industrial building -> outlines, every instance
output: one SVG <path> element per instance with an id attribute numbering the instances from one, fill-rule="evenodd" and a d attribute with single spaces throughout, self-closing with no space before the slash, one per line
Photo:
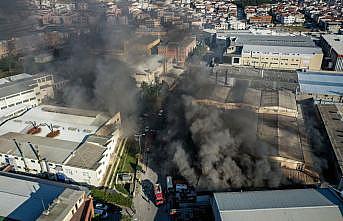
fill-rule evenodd
<path id="1" fill-rule="evenodd" d="M 285 221 L 322 221 L 326 220 L 335 221 L 342 221 L 342 215 L 343 203 L 338 193 L 331 189 L 325 188 L 320 189 L 300 189 L 278 190 L 244 192 L 221 192 L 215 193 L 211 201 L 212 206 L 215 219 L 215 221 L 245 221 L 249 220 L 260 221 L 272 220 Z"/>
<path id="2" fill-rule="evenodd" d="M 40 104 L 46 100 L 54 97 L 54 87 L 55 83 L 53 75 L 49 74 L 42 73 L 34 75 L 25 74 L 21 74 L 0 79 L 0 122 L 12 116 L 18 115 L 29 108 L 36 106 Z"/>
<path id="3" fill-rule="evenodd" d="M 343 71 L 343 35 L 335 35 L 332 34 L 328 35 L 322 35 L 320 41 L 322 47 L 325 55 L 325 66 L 330 69 L 332 70 L 339 71 Z"/>
<path id="4" fill-rule="evenodd" d="M 305 71 L 307 72 L 297 71 L 299 86 L 297 93 L 301 99 L 313 98 L 316 103 L 343 103 L 343 72 L 323 71 Z"/>
<path id="5" fill-rule="evenodd" d="M 321 120 L 323 128 L 325 129 L 328 140 L 329 140 L 330 146 L 327 147 L 331 153 L 331 164 L 332 162 L 335 169 L 336 184 L 340 190 L 343 186 L 343 120 L 342 122 L 343 116 L 343 104 L 318 104 L 317 106 L 318 114 Z"/>
<path id="6" fill-rule="evenodd" d="M 259 90 L 251 88 L 245 80 L 233 79 L 228 82 L 228 85 L 224 86 L 217 85 L 213 88 L 212 93 L 204 98 L 199 98 L 194 101 L 199 104 L 216 107 L 227 111 L 236 110 L 245 110 L 254 113 L 250 120 L 251 126 L 255 130 L 259 140 L 274 148 L 275 152 L 270 154 L 269 158 L 281 168 L 284 176 L 297 183 L 314 184 L 318 183 L 320 176 L 315 168 L 313 159 L 314 159 L 312 148 L 307 137 L 305 129 L 303 115 L 298 104 L 296 102 L 295 95 L 291 91 L 283 90 Z"/>
<path id="7" fill-rule="evenodd" d="M 119 113 L 111 117 L 104 113 L 100 112 L 46 105 L 42 105 L 30 109 L 19 116 L 14 117 L 4 123 L 0 127 L 0 164 L 3 166 L 10 165 L 14 171 L 40 175 L 46 175 L 55 179 L 70 182 L 84 183 L 95 186 L 101 185 L 107 170 L 111 157 L 116 150 L 116 148 L 120 134 L 120 126 L 121 122 Z"/>
<path id="8" fill-rule="evenodd" d="M 81 189 L 80 187 L 63 184 L 37 178 L 2 172 L 0 174 L 0 219 L 3 220 L 48 221 L 87 221 L 92 219 L 94 212 L 92 199 L 88 195 L 89 191 L 85 188 Z"/>
<path id="9" fill-rule="evenodd" d="M 182 66 L 185 62 L 189 55 L 192 53 L 196 46 L 196 38 L 194 37 L 186 37 L 182 39 L 178 39 L 174 41 L 166 40 L 167 41 L 162 41 L 160 45 L 158 47 L 158 55 L 160 55 L 173 60 L 173 62 L 177 64 Z"/>
<path id="10" fill-rule="evenodd" d="M 259 68 L 268 69 L 291 70 L 301 69 L 314 70 L 320 70 L 323 57 L 323 53 L 319 47 L 300 47 L 278 46 L 257 45 L 253 45 L 245 44 L 242 48 L 240 59 L 234 59 L 232 65 L 238 65 L 251 66 Z"/>
<path id="11" fill-rule="evenodd" d="M 300 36 L 289 36 L 258 34 L 245 30 L 243 31 L 233 31 L 219 32 L 215 33 L 215 44 L 220 47 L 219 51 L 223 54 L 222 62 L 233 65 L 244 66 L 252 66 L 258 68 L 268 69 L 289 70 L 303 69 L 316 70 L 320 70 L 323 58 L 323 54 L 320 48 L 315 46 L 314 42 L 310 37 Z"/>

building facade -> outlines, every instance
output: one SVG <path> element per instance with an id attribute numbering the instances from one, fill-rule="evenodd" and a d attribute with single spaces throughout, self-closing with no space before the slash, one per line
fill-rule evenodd
<path id="1" fill-rule="evenodd" d="M 327 65 L 327 68 L 332 70 L 339 71 L 343 71 L 343 36 L 341 35 L 322 35 L 320 41 L 325 57 L 329 59 L 329 61 Z"/>
<path id="2" fill-rule="evenodd" d="M 0 79 L 0 118 L 4 119 L 10 117 L 17 115 L 21 113 L 29 108 L 36 106 L 42 103 L 46 100 L 54 97 L 54 78 L 52 74 L 47 74 L 43 73 L 34 75 L 22 74 L 5 78 Z"/>
<path id="3" fill-rule="evenodd" d="M 164 56 L 167 58 L 172 59 L 174 63 L 176 63 L 183 66 L 190 53 L 192 53 L 196 46 L 196 38 L 194 37 L 190 37 L 184 39 L 179 42 L 170 42 L 162 43 L 158 48 L 158 55 Z"/>
<path id="4" fill-rule="evenodd" d="M 271 69 L 290 70 L 302 69 L 315 70 L 320 70 L 323 57 L 323 54 L 320 48 L 316 48 L 304 47 L 301 48 L 297 47 L 275 46 L 257 45 L 244 45 L 242 49 L 241 57 L 241 61 L 239 61 L 239 64 L 247 66 L 253 66 L 259 68 Z"/>

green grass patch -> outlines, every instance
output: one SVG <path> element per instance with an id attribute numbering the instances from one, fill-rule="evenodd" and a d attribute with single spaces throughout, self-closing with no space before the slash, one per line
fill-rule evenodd
<path id="1" fill-rule="evenodd" d="M 131 207 L 132 203 L 132 198 L 130 197 L 124 197 L 123 195 L 116 193 L 114 193 L 104 190 L 105 189 L 91 188 L 91 193 L 95 200 L 96 200 L 104 202 L 111 204 L 114 204 L 118 206 L 129 207 Z"/>
<path id="2" fill-rule="evenodd" d="M 128 140 L 126 144 L 125 150 L 121 158 L 121 161 L 118 168 L 118 173 L 124 173 L 122 172 L 129 173 L 134 173 L 136 168 L 137 157 L 136 154 L 138 153 L 137 142 L 130 140 Z"/>

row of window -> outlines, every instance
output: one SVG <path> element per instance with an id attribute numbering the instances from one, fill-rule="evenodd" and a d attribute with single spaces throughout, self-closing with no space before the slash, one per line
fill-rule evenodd
<path id="1" fill-rule="evenodd" d="M 1 107 L 1 110 L 3 110 L 9 107 L 13 107 L 13 106 L 22 104 L 23 103 L 27 103 L 27 102 L 35 100 L 36 98 L 35 97 L 33 98 L 28 99 L 15 103 L 14 105 L 14 103 L 7 106 L 5 106 Z"/>

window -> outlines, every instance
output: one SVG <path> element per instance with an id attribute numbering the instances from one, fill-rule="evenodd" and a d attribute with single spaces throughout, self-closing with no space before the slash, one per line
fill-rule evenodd
<path id="1" fill-rule="evenodd" d="M 7 107 L 12 107 L 16 104 L 11 104 Z"/>
<path id="2" fill-rule="evenodd" d="M 25 103 L 29 102 L 29 100 L 27 99 L 22 102 Z"/>
<path id="3" fill-rule="evenodd" d="M 30 90 L 20 93 L 23 94 L 21 95 L 26 94 L 34 92 L 34 90 Z"/>
<path id="4" fill-rule="evenodd" d="M 17 160 L 18 160 L 18 157 L 13 157 Z"/>
<path id="5" fill-rule="evenodd" d="M 16 105 L 18 105 L 22 103 L 23 102 L 17 102 Z"/>
<path id="6" fill-rule="evenodd" d="M 19 96 L 19 94 L 14 94 L 16 95 L 12 95 L 5 98 L 8 99 Z"/>
<path id="7" fill-rule="evenodd" d="M 7 108 L 7 106 L 3 106 L 5 107 L 1 107 L 1 110 L 3 110 Z"/>
<path id="8" fill-rule="evenodd" d="M 32 163 L 35 163 L 35 160 L 31 160 Z"/>
<path id="9" fill-rule="evenodd" d="M 30 98 L 30 101 L 37 99 L 35 98 Z"/>

